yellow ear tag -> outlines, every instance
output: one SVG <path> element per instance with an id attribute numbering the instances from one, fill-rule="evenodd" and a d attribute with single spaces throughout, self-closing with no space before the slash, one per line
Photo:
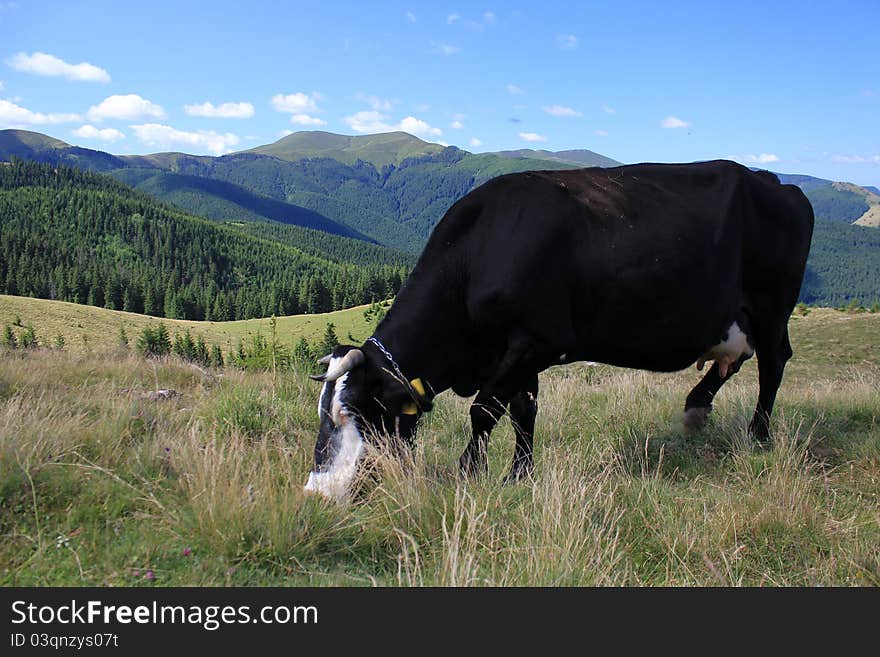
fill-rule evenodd
<path id="1" fill-rule="evenodd" d="M 401 409 L 401 413 L 407 415 L 416 415 L 418 412 L 417 404 L 413 402 L 408 402 L 403 405 Z M 425 390 L 420 378 L 416 378 L 409 383 L 418 394 L 424 396 L 425 394 Z"/>

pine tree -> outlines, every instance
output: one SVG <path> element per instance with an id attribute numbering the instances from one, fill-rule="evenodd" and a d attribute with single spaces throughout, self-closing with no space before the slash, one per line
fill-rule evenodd
<path id="1" fill-rule="evenodd" d="M 175 319 L 179 318 L 177 312 L 177 296 L 173 287 L 170 282 L 167 287 L 164 298 L 164 317 L 171 319 Z"/>
<path id="2" fill-rule="evenodd" d="M 18 348 L 18 342 L 15 334 L 11 326 L 7 324 L 4 329 L 4 339 L 3 341 L 6 346 L 12 349 Z"/>
<path id="3" fill-rule="evenodd" d="M 124 326 L 120 325 L 117 342 L 118 348 L 122 351 L 127 351 L 129 348 L 129 342 Z"/>
<path id="4" fill-rule="evenodd" d="M 194 350 L 194 357 L 197 362 L 203 365 L 209 365 L 209 354 L 207 346 L 202 335 L 199 335 L 195 341 Z"/>
<path id="5" fill-rule="evenodd" d="M 222 352 L 219 346 L 215 344 L 211 347 L 209 364 L 211 367 L 215 367 L 219 368 L 224 366 L 224 361 L 223 357 Z"/>
<path id="6" fill-rule="evenodd" d="M 322 354 L 330 354 L 336 346 L 338 346 L 340 343 L 335 331 L 335 325 L 332 323 L 327 323 L 324 334 L 319 344 L 319 352 Z"/>
<path id="7" fill-rule="evenodd" d="M 294 347 L 293 356 L 293 360 L 295 364 L 302 368 L 307 368 L 314 359 L 310 348 L 308 342 L 305 337 L 301 336 Z"/>

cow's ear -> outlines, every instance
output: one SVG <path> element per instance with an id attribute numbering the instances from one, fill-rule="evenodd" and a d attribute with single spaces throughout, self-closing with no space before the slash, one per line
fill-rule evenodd
<path id="1" fill-rule="evenodd" d="M 412 403 L 417 406 L 421 412 L 427 412 L 431 410 L 434 405 L 428 395 L 425 385 L 419 377 L 409 382 L 411 388 L 410 392 L 413 393 L 414 398 Z"/>
<path id="2" fill-rule="evenodd" d="M 385 395 L 386 405 L 395 415 L 417 415 L 431 410 L 433 405 L 422 382 L 418 379 L 405 384 L 396 378 L 388 382 Z"/>

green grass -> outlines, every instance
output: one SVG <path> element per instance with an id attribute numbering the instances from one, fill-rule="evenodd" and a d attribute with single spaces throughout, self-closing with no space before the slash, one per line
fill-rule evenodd
<path id="1" fill-rule="evenodd" d="M 775 438 L 770 448 L 757 448 L 744 434 L 756 397 L 756 369 L 752 361 L 721 391 L 706 430 L 687 434 L 680 424 L 684 397 L 700 376 L 694 369 L 670 375 L 579 365 L 554 368 L 543 374 L 536 442 L 537 471 L 534 480 L 510 486 L 500 484 L 512 454 L 514 432 L 506 419 L 491 437 L 489 478 L 464 482 L 455 475 L 457 457 L 467 441 L 467 401 L 446 392 L 424 420 L 412 461 L 402 464 L 373 454 L 374 472 L 354 501 L 341 507 L 302 493 L 315 446 L 317 385 L 300 372 L 286 372 L 274 382 L 270 373 L 200 372 L 178 361 L 43 350 L 0 354 L 0 585 L 777 585 L 879 585 L 880 576 L 880 317 L 815 310 L 790 322 L 794 355 L 782 386 L 773 423 Z M 173 388 L 182 394 L 169 401 L 149 401 L 142 394 L 157 387 Z"/>
<path id="2" fill-rule="evenodd" d="M 161 322 L 165 324 L 171 334 L 189 329 L 194 337 L 201 335 L 208 345 L 217 344 L 225 353 L 236 347 L 239 338 L 247 342 L 249 337 L 258 333 L 268 337 L 271 333 L 270 318 L 223 322 L 203 322 L 184 320 L 171 320 L 71 303 L 5 295 L 0 295 L 0 331 L 7 324 L 12 325 L 19 317 L 22 326 L 32 325 L 43 344 L 51 345 L 57 335 L 64 336 L 66 350 L 82 353 L 102 354 L 116 351 L 119 329 L 124 328 L 131 344 L 145 326 Z M 276 320 L 279 343 L 292 347 L 301 336 L 315 345 L 324 334 L 328 322 L 333 322 L 340 341 L 359 344 L 369 337 L 376 325 L 364 316 L 367 305 L 329 313 L 280 317 Z"/>

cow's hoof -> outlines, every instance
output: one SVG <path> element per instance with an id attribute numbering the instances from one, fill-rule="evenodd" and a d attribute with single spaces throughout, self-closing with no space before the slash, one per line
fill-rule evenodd
<path id="1" fill-rule="evenodd" d="M 768 446 L 770 442 L 770 433 L 768 423 L 759 420 L 755 421 L 753 420 L 749 427 L 749 435 L 761 446 Z"/>
<path id="2" fill-rule="evenodd" d="M 488 459 L 473 457 L 466 451 L 459 460 L 459 471 L 462 476 L 466 478 L 475 478 L 488 475 Z"/>
<path id="3" fill-rule="evenodd" d="M 511 485 L 516 484 L 524 480 L 530 479 L 533 473 L 533 466 L 514 466 L 502 481 L 503 485 Z"/>
<path id="4" fill-rule="evenodd" d="M 706 426 L 711 408 L 709 407 L 694 407 L 692 408 L 686 409 L 683 418 L 683 423 L 686 430 L 693 431 L 697 431 L 702 429 Z"/>

